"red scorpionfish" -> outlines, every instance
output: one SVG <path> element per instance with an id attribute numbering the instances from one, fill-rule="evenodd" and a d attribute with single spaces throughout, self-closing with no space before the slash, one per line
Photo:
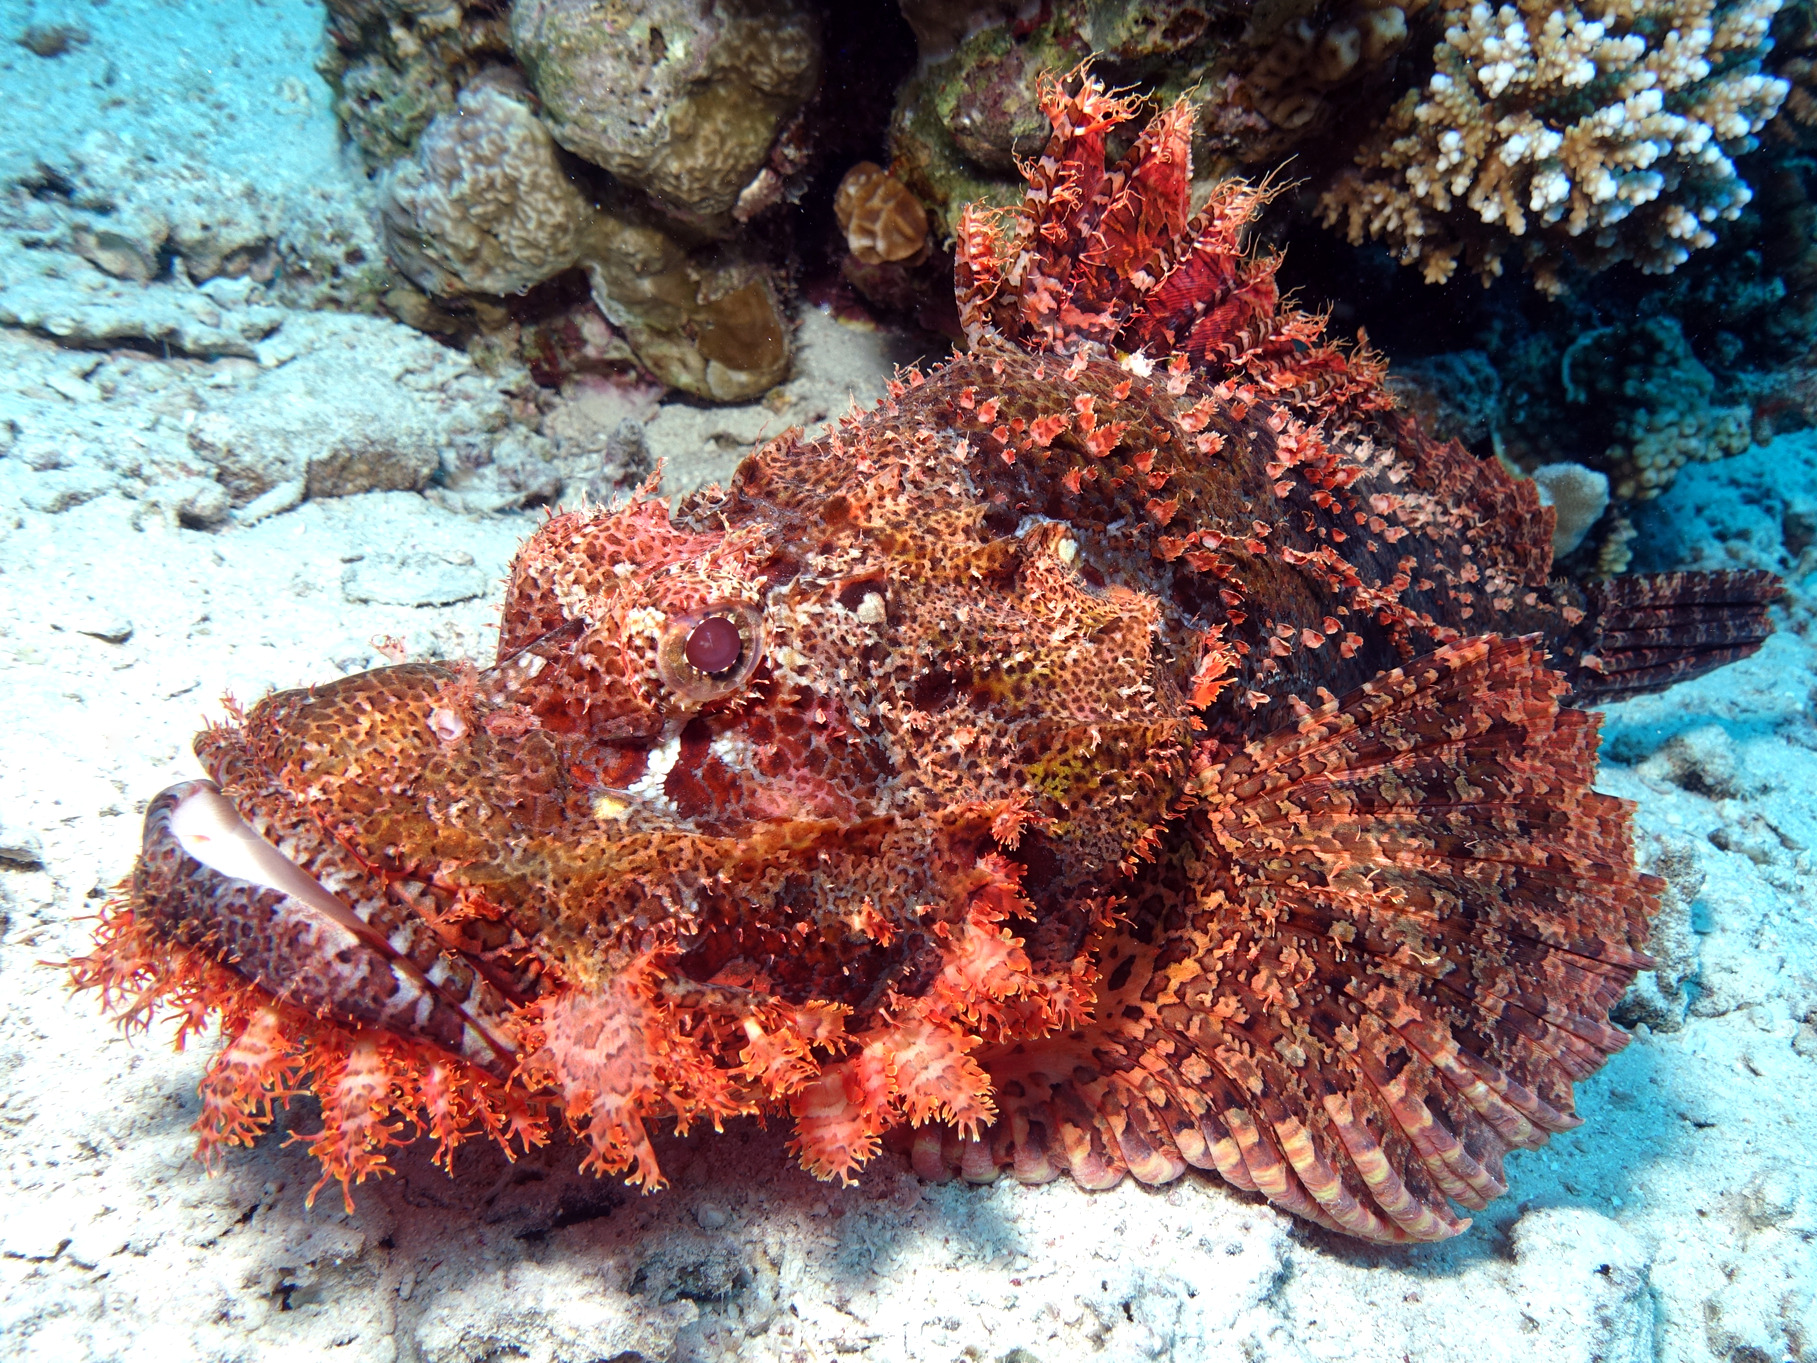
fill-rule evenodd
<path id="1" fill-rule="evenodd" d="M 309 1148 L 345 1192 L 409 1140 L 539 1143 L 563 1120 L 588 1148 L 584 1166 L 660 1188 L 651 1124 L 785 1116 L 806 1169 L 847 1180 L 894 1130 L 926 1178 L 1168 1182 L 1193 1165 L 1322 1226 L 1380 1243 L 1450 1237 L 1504 1188 L 1503 1155 L 1576 1125 L 1572 1088 L 1628 1040 L 1606 1016 L 1638 969 L 1662 883 L 1636 869 L 1627 804 L 1593 792 L 1598 719 L 1577 706 L 1659 688 L 1758 648 L 1778 581 L 1761 573 L 1625 577 L 1587 587 L 1550 579 L 1552 518 L 1530 484 L 1425 433 L 1388 396 L 1377 356 L 1332 345 L 1241 243 L 1262 191 L 1228 181 L 1191 213 L 1189 109 L 1160 112 L 1114 166 L 1105 139 L 1134 109 L 1081 72 L 1043 89 L 1052 135 L 1019 208 L 964 217 L 956 260 L 966 353 L 893 384 L 886 401 L 811 442 L 794 429 L 745 458 L 727 488 L 553 516 L 515 559 L 492 667 L 407 663 L 267 697 L 196 740 L 208 772 L 150 803 L 140 861 L 72 975 L 129 1025 L 174 1010 L 181 1039 L 218 1019 L 222 1047 L 202 1080 L 201 1153 L 253 1142 L 289 1095 L 313 1089 L 322 1119 Z"/>

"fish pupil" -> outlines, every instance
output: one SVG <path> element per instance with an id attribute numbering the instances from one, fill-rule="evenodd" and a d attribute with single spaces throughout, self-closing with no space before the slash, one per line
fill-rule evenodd
<path id="1" fill-rule="evenodd" d="M 685 647 L 685 655 L 690 664 L 703 673 L 714 674 L 726 671 L 737 663 L 742 651 L 742 639 L 735 623 L 721 615 L 704 619 L 690 631 Z"/>

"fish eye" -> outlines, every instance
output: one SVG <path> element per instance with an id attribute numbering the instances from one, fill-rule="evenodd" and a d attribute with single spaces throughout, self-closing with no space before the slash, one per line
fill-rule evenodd
<path id="1" fill-rule="evenodd" d="M 737 625 L 724 615 L 709 616 L 694 626 L 687 635 L 684 651 L 687 661 L 701 672 L 716 676 L 729 670 L 737 663 L 744 648 Z"/>
<path id="2" fill-rule="evenodd" d="M 657 670 L 663 683 L 685 707 L 696 708 L 730 696 L 745 685 L 761 660 L 763 647 L 762 615 L 753 605 L 741 602 L 722 602 L 668 621 L 658 649 Z"/>

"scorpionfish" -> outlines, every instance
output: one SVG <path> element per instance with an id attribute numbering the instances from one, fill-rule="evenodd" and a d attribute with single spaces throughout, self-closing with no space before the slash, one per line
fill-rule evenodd
<path id="1" fill-rule="evenodd" d="M 651 1131 L 754 1114 L 792 1121 L 791 1150 L 815 1176 L 848 1179 L 890 1139 L 923 1177 L 1162 1184 L 1198 1167 L 1318 1225 L 1378 1243 L 1446 1238 L 1505 1189 L 1503 1156 L 1575 1125 L 1573 1087 L 1628 1040 L 1607 1015 L 1639 969 L 1662 883 L 1636 868 L 1628 804 L 1593 791 L 1598 719 L 1581 706 L 1661 687 L 1757 649 L 1778 580 L 1755 573 L 1623 577 L 1583 586 L 1551 577 L 1553 511 L 1496 463 L 1430 437 L 1387 393 L 1381 359 L 1280 297 L 1273 260 L 1244 246 L 1264 189 L 1226 181 L 1193 211 L 1188 106 L 1158 111 L 1116 160 L 1106 148 L 1137 110 L 1082 71 L 1042 86 L 1052 134 L 1019 207 L 964 215 L 954 271 L 966 346 L 931 372 L 899 371 L 886 399 L 811 438 L 793 429 L 748 455 L 726 487 L 552 515 L 513 562 L 492 666 L 408 662 L 266 697 L 196 739 L 207 772 L 149 803 L 140 858 L 72 974 L 129 1027 L 174 1012 L 179 1040 L 217 1026 L 221 1046 L 201 1082 L 200 1153 L 253 1142 L 291 1096 L 313 1090 L 321 1124 L 302 1138 L 344 1195 L 418 1138 L 444 1163 L 474 1135 L 520 1149 L 567 1124 L 592 1170 L 662 1187 Z"/>

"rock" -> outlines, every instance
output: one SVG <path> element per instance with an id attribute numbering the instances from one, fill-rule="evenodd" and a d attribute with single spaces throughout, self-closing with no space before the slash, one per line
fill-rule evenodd
<path id="1" fill-rule="evenodd" d="M 231 510 L 231 502 L 226 489 L 212 479 L 189 477 L 161 483 L 148 490 L 142 499 L 146 504 L 161 509 L 170 523 L 189 529 L 202 530 L 217 529 L 228 520 Z"/>
<path id="2" fill-rule="evenodd" d="M 342 591 L 350 602 L 418 607 L 447 605 L 480 597 L 488 587 L 487 577 L 478 567 L 420 555 L 380 554 L 369 555 L 347 566 L 342 575 Z"/>
<path id="3" fill-rule="evenodd" d="M 235 519 L 242 524 L 249 525 L 293 509 L 304 501 L 307 495 L 307 481 L 303 478 L 292 478 L 276 484 L 248 502 L 236 512 Z"/>
<path id="4" fill-rule="evenodd" d="M 1806 1060 L 1817 1061 L 1817 1009 L 1812 1009 L 1798 1026 L 1792 1041 L 1793 1052 Z"/>
<path id="5" fill-rule="evenodd" d="M 1647 948 L 1656 961 L 1655 970 L 1639 972 L 1632 986 L 1613 1011 L 1614 1019 L 1629 1028 L 1643 1022 L 1657 1032 L 1675 1032 L 1683 1026 L 1688 1000 L 1701 966 L 1697 936 L 1692 929 L 1692 908 L 1706 881 L 1696 842 L 1679 834 L 1642 836 L 1641 865 L 1666 881 Z"/>
<path id="6" fill-rule="evenodd" d="M 440 450 L 459 439 L 489 436 L 510 421 L 495 381 L 476 373 L 470 360 L 397 323 L 373 317 L 319 313 L 294 316 L 285 323 L 286 350 L 267 354 L 269 370 L 193 422 L 187 436 L 191 453 L 209 466 L 234 503 L 246 505 L 271 490 L 302 479 L 307 497 L 330 497 L 371 491 L 423 489 L 440 466 Z"/>
<path id="7" fill-rule="evenodd" d="M 86 379 L 74 374 L 54 374 L 46 379 L 46 384 L 72 402 L 83 403 L 98 401 L 101 396 L 100 390 Z"/>
<path id="8" fill-rule="evenodd" d="M 55 251 L 0 251 L 0 325 L 27 328 L 71 346 L 106 348 L 121 342 L 146 342 L 190 357 L 253 356 L 256 344 L 278 328 L 285 315 L 278 308 L 255 305 L 229 311 L 197 308 L 198 293 L 185 283 L 120 281 L 108 278 L 78 256 Z M 73 289 L 70 281 L 87 275 L 94 287 Z"/>
<path id="9" fill-rule="evenodd" d="M 1727 730 L 1719 725 L 1703 725 L 1675 736 L 1657 752 L 1639 765 L 1637 771 L 1645 779 L 1668 782 L 1684 790 L 1717 799 L 1739 794 L 1742 780 L 1734 744 Z"/>
<path id="10" fill-rule="evenodd" d="M 27 487 L 22 499 L 29 509 L 52 515 L 59 514 L 112 491 L 114 480 L 101 471 L 91 467 L 77 467 L 40 473 Z"/>

